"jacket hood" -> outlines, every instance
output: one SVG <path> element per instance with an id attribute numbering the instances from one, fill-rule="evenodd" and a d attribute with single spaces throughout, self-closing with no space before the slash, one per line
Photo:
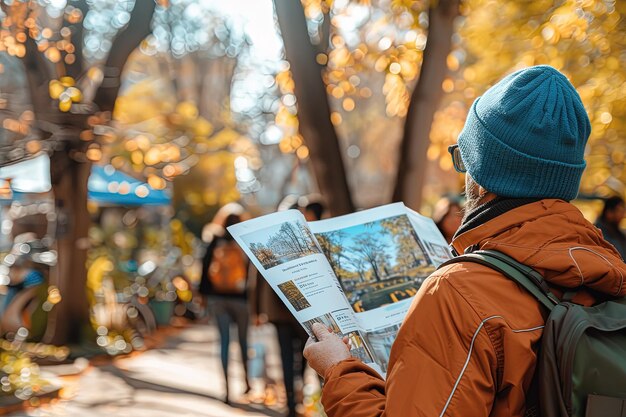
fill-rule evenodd
<path id="1" fill-rule="evenodd" d="M 553 286 L 569 289 L 585 289 L 608 296 L 617 297 L 626 295 L 626 266 L 615 248 L 603 239 L 601 231 L 588 222 L 576 207 L 562 200 L 547 199 L 524 205 L 509 211 L 491 220 L 456 237 L 452 243 L 458 253 L 464 253 L 466 248 L 476 244 L 482 250 L 497 250 L 537 270 Z"/>

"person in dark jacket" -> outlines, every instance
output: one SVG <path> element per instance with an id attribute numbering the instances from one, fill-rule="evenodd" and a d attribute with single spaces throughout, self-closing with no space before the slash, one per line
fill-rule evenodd
<path id="1" fill-rule="evenodd" d="M 626 209 L 624 201 L 621 197 L 616 196 L 606 199 L 600 216 L 596 221 L 595 226 L 599 228 L 602 231 L 604 239 L 613 245 L 618 251 L 623 259 L 626 259 L 626 236 L 622 231 L 619 226 L 626 213 Z"/>
<path id="2" fill-rule="evenodd" d="M 251 390 L 248 374 L 248 344 L 247 337 L 249 325 L 249 312 L 247 304 L 247 280 L 249 272 L 249 262 L 226 228 L 242 221 L 243 207 L 230 206 L 234 210 L 224 218 L 218 211 L 218 224 L 214 218 L 212 237 L 205 254 L 202 265 L 202 274 L 199 289 L 200 294 L 205 298 L 208 311 L 216 320 L 221 342 L 221 359 L 225 380 L 226 392 L 224 402 L 230 403 L 228 374 L 230 333 L 231 324 L 236 324 L 238 332 L 238 338 L 246 380 L 246 394 Z"/>

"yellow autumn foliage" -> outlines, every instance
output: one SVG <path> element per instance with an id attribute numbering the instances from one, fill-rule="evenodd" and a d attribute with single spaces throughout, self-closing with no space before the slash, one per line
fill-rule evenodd
<path id="1" fill-rule="evenodd" d="M 448 159 L 444 148 L 455 141 L 467 111 L 474 99 L 504 75 L 524 67 L 541 64 L 551 65 L 563 72 L 571 81 L 580 94 L 592 124 L 592 131 L 587 151 L 588 167 L 582 179 L 581 192 L 595 195 L 625 194 L 626 171 L 625 162 L 626 144 L 623 139 L 626 135 L 626 28 L 626 3 L 597 0 L 532 0 L 517 1 L 495 0 L 465 0 L 463 4 L 464 19 L 459 26 L 460 44 L 457 50 L 464 59 L 457 68 L 451 68 L 453 76 L 446 88 L 451 88 L 442 108 L 435 117 L 431 139 L 431 147 L 438 147 L 437 151 L 431 150 L 428 155 Z"/>

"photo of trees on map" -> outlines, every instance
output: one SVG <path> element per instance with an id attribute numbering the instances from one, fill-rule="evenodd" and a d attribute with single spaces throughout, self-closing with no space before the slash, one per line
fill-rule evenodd
<path id="1" fill-rule="evenodd" d="M 364 312 L 411 297 L 416 294 L 423 280 L 436 269 L 424 245 L 419 238 L 406 215 L 400 215 L 380 220 L 325 233 L 315 234 L 324 255 L 329 261 L 343 289 L 355 312 Z"/>
<path id="2" fill-rule="evenodd" d="M 302 257 L 320 252 L 314 238 L 306 224 L 300 221 L 294 221 L 292 222 L 285 222 L 242 236 L 245 243 L 249 246 L 250 250 L 266 270 L 276 266 Z"/>
<path id="3" fill-rule="evenodd" d="M 277 285 L 281 291 L 289 301 L 296 311 L 300 311 L 306 308 L 311 307 L 311 305 L 294 282 L 291 280 Z"/>

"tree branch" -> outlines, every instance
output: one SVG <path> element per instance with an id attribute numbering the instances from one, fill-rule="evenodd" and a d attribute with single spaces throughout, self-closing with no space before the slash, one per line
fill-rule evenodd
<path id="1" fill-rule="evenodd" d="M 95 96 L 94 101 L 102 111 L 112 111 L 118 94 L 121 83 L 121 74 L 124 66 L 129 56 L 151 32 L 151 24 L 156 5 L 154 0 L 136 0 L 129 22 L 125 29 L 118 33 L 111 47 L 111 51 L 104 66 L 104 79 Z"/>
<path id="2" fill-rule="evenodd" d="M 320 37 L 320 42 L 318 46 L 318 49 L 320 53 L 328 54 L 328 52 L 331 34 L 331 12 L 329 11 L 323 14 L 323 20 L 321 25 L 319 29 Z"/>
<path id="3" fill-rule="evenodd" d="M 48 91 L 48 85 L 53 76 L 49 73 L 49 68 L 43 56 L 37 48 L 36 41 L 28 36 L 24 44 L 26 49 L 25 55 L 22 61 L 24 66 L 29 87 L 29 93 L 31 102 L 35 115 L 43 114 L 47 114 L 54 111 Z"/>
<path id="4" fill-rule="evenodd" d="M 72 27 L 72 39 L 74 47 L 74 52 L 75 60 L 73 64 L 69 64 L 66 66 L 67 74 L 77 80 L 82 74 L 85 68 L 85 64 L 83 54 L 84 28 L 84 20 L 89 10 L 89 7 L 86 0 L 81 0 L 74 3 L 74 6 L 82 11 L 82 20 Z"/>

